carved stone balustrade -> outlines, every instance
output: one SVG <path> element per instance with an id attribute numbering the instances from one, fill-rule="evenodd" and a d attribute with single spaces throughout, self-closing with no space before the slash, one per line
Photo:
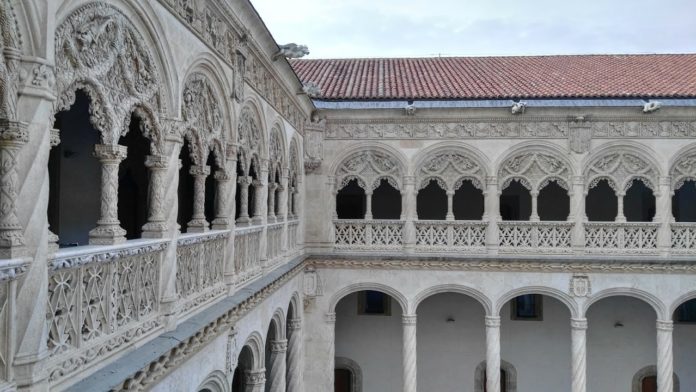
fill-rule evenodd
<path id="1" fill-rule="evenodd" d="M 275 224 L 269 224 L 267 227 L 267 257 L 269 264 L 274 264 L 283 254 L 283 235 L 284 223 L 277 223 Z"/>
<path id="2" fill-rule="evenodd" d="M 696 223 L 688 222 L 690 223 L 671 223 L 671 252 L 675 254 L 696 254 Z"/>
<path id="3" fill-rule="evenodd" d="M 416 233 L 416 250 L 420 252 L 459 252 L 464 250 L 469 252 L 480 253 L 484 253 L 485 249 L 486 231 L 488 224 L 482 221 L 460 221 L 424 220 L 414 221 Z"/>
<path id="4" fill-rule="evenodd" d="M 557 222 L 547 221 L 542 222 L 538 221 L 506 221 L 502 222 L 498 222 L 499 252 L 504 253 L 572 253 L 572 244 L 571 240 L 574 223 L 572 222 L 561 221 Z"/>
<path id="5" fill-rule="evenodd" d="M 403 233 L 404 221 L 394 220 L 334 220 L 335 240 L 335 249 L 339 250 L 343 249 L 350 250 L 397 250 L 403 248 Z"/>
<path id="6" fill-rule="evenodd" d="M 49 381 L 54 385 L 68 380 L 71 375 L 99 363 L 105 358 L 130 347 L 131 343 L 142 340 L 163 327 L 163 318 L 159 313 L 160 266 L 163 252 L 168 243 L 161 240 L 133 240 L 121 245 L 109 246 L 90 246 L 62 249 L 49 259 L 48 298 L 46 309 L 48 334 L 47 338 Z"/>
<path id="7" fill-rule="evenodd" d="M 288 222 L 288 226 L 287 231 L 288 229 L 287 250 L 288 252 L 292 252 L 298 248 L 299 240 L 298 236 L 299 232 L 299 220 L 292 220 Z"/>
<path id="8" fill-rule="evenodd" d="M 654 254 L 658 253 L 658 233 L 660 224 L 651 222 L 588 222 L 584 224 L 585 230 L 585 251 L 589 253 L 628 254 Z"/>
<path id="9" fill-rule="evenodd" d="M 183 313 L 188 312 L 224 294 L 226 286 L 224 280 L 224 254 L 225 244 L 231 231 L 224 231 L 213 231 L 204 233 L 183 235 L 178 239 L 177 248 L 177 263 L 176 286 L 179 299 L 178 312 Z"/>
<path id="10" fill-rule="evenodd" d="M 261 254 L 260 252 L 263 227 L 255 226 L 257 227 L 239 228 L 234 231 L 235 251 L 234 260 L 237 277 L 237 284 L 242 284 L 250 280 L 254 277 L 261 273 Z"/>

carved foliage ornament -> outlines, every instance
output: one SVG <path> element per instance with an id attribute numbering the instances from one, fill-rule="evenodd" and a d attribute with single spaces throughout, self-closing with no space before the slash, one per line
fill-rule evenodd
<path id="1" fill-rule="evenodd" d="M 20 37 L 12 5 L 10 0 L 2 0 L 0 3 L 0 35 L 3 52 L 0 56 L 0 118 L 12 120 L 16 120 L 16 110 L 19 79 L 19 50 L 21 46 Z"/>
<path id="2" fill-rule="evenodd" d="M 247 160 L 243 166 L 246 169 L 250 168 L 252 157 L 261 155 L 262 137 L 262 133 L 260 128 L 258 119 L 251 108 L 246 105 L 241 112 L 237 133 L 237 143 L 241 152 Z"/>
<path id="3" fill-rule="evenodd" d="M 696 152 L 691 152 L 691 153 L 679 159 L 674 165 L 670 174 L 673 181 L 673 190 L 677 190 L 683 186 L 685 181 L 696 181 Z"/>
<path id="4" fill-rule="evenodd" d="M 55 104 L 55 112 L 69 109 L 75 99 L 75 90 L 84 89 L 91 98 L 90 112 L 93 125 L 101 132 L 104 144 L 116 144 L 122 133 L 126 131 L 134 108 L 139 108 L 144 120 L 152 123 L 148 131 L 157 131 L 157 113 L 163 110 L 159 89 L 161 79 L 154 59 L 143 38 L 127 17 L 114 7 L 101 3 L 90 3 L 75 10 L 56 30 L 55 48 L 56 56 L 56 94 L 58 98 Z M 144 135 L 155 141 L 160 135 Z"/>
<path id="5" fill-rule="evenodd" d="M 478 162 L 457 151 L 445 151 L 440 152 L 425 160 L 418 172 L 420 188 L 421 189 L 427 186 L 431 179 L 435 179 L 443 189 L 455 191 L 462 184 L 463 180 L 469 180 L 477 189 L 483 189 L 485 175 L 485 171 Z"/>
<path id="6" fill-rule="evenodd" d="M 182 115 L 186 124 L 185 128 L 187 133 L 194 133 L 195 137 L 191 141 L 193 160 L 200 165 L 205 163 L 205 152 L 216 148 L 220 150 L 215 154 L 219 166 L 223 167 L 221 160 L 224 155 L 222 139 L 224 123 L 220 104 L 209 80 L 206 76 L 200 73 L 194 73 L 188 79 L 184 86 Z"/>
<path id="7" fill-rule="evenodd" d="M 570 181 L 571 171 L 568 165 L 562 160 L 548 154 L 537 152 L 528 152 L 515 155 L 507 159 L 503 164 L 499 172 L 499 177 L 502 184 L 501 189 L 505 189 L 509 185 L 512 180 L 520 180 L 520 183 L 528 187 L 531 187 L 530 191 L 539 191 L 545 187 L 551 181 L 555 181 L 564 189 L 569 190 L 568 185 Z"/>
<path id="8" fill-rule="evenodd" d="M 362 151 L 352 155 L 348 158 L 344 160 L 337 170 L 336 175 L 339 190 L 344 187 L 353 179 L 357 179 L 359 184 L 364 187 L 370 187 L 365 190 L 374 190 L 379 186 L 382 179 L 386 179 L 394 188 L 399 189 L 402 176 L 402 172 L 400 166 L 394 158 L 384 153 L 376 151 Z"/>
<path id="9" fill-rule="evenodd" d="M 296 139 L 292 139 L 290 147 L 289 168 L 289 177 L 291 185 L 296 185 L 297 178 L 301 175 L 300 168 L 299 154 L 298 145 Z"/>
<path id="10" fill-rule="evenodd" d="M 269 150 L 269 166 L 270 164 L 269 172 L 273 173 L 274 171 L 285 167 L 285 152 L 283 148 L 282 137 L 283 137 L 279 128 L 275 126 L 271 131 L 270 137 Z"/>
<path id="11" fill-rule="evenodd" d="M 610 152 L 594 160 L 590 166 L 586 177 L 588 180 L 588 190 L 596 186 L 601 180 L 606 179 L 615 191 L 625 192 L 632 184 L 634 179 L 640 180 L 649 188 L 653 190 L 658 178 L 658 172 L 648 161 L 637 155 L 629 152 Z"/>

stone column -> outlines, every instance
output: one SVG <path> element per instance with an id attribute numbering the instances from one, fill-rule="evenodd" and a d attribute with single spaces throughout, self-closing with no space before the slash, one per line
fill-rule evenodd
<path id="1" fill-rule="evenodd" d="M 270 360 L 271 366 L 270 372 L 269 389 L 270 392 L 286 392 L 286 353 L 288 344 L 287 340 L 275 340 L 271 342 L 271 356 Z"/>
<path id="2" fill-rule="evenodd" d="M 405 250 L 410 253 L 415 252 L 416 238 L 416 233 L 415 222 L 417 219 L 417 210 L 416 201 L 417 199 L 415 185 L 415 177 L 411 176 L 406 176 L 404 179 L 404 184 L 403 197 L 401 219 L 405 221 L 403 238 Z"/>
<path id="3" fill-rule="evenodd" d="M 617 192 L 617 215 L 615 221 L 615 222 L 620 223 L 624 223 L 626 222 L 626 218 L 624 214 L 624 202 L 625 192 L 623 191 L 619 191 L 621 192 Z"/>
<path id="4" fill-rule="evenodd" d="M 148 190 L 148 199 L 149 203 L 148 214 L 148 220 L 142 229 L 142 238 L 164 238 L 167 234 L 167 224 L 164 211 L 165 205 L 165 185 L 168 163 L 168 157 L 160 155 L 151 155 L 146 157 L 145 166 L 149 169 L 150 179 Z"/>
<path id="5" fill-rule="evenodd" d="M 365 194 L 366 198 L 366 209 L 364 219 L 367 220 L 371 220 L 373 219 L 372 212 L 372 198 L 373 192 L 374 191 L 370 190 L 368 192 L 367 190 Z"/>
<path id="6" fill-rule="evenodd" d="M 571 359 L 572 381 L 572 387 L 571 392 L 586 392 L 586 342 L 587 320 L 583 318 L 584 319 L 571 319 Z"/>
<path id="7" fill-rule="evenodd" d="M 584 222 L 586 222 L 585 204 L 584 179 L 582 176 L 574 176 L 572 179 L 572 187 L 570 191 L 570 212 L 567 220 L 574 222 L 573 230 L 571 240 L 571 244 L 576 254 L 584 251 L 585 240 L 584 235 Z"/>
<path id="8" fill-rule="evenodd" d="M 297 318 L 289 319 L 288 328 L 288 341 L 287 364 L 287 369 L 288 369 L 286 382 L 287 388 L 287 392 L 302 392 L 302 365 L 301 360 L 302 356 L 301 347 L 302 338 L 301 323 L 301 319 Z"/>
<path id="9" fill-rule="evenodd" d="M 244 384 L 245 384 L 244 392 L 265 392 L 265 385 L 266 381 L 265 376 L 265 368 L 260 368 L 262 369 L 246 371 L 245 376 Z"/>
<path id="10" fill-rule="evenodd" d="M 268 186 L 268 175 L 269 169 L 267 160 L 262 160 L 259 172 L 259 180 L 253 182 L 252 184 L 255 188 L 255 206 L 252 217 L 252 223 L 256 225 L 265 224 L 266 222 L 265 218 L 267 214 Z"/>
<path id="11" fill-rule="evenodd" d="M 325 315 L 325 320 L 328 325 L 329 333 L 327 337 L 328 338 L 327 345 L 327 358 L 328 358 L 331 371 L 330 376 L 330 385 L 334 385 L 334 374 L 333 369 L 335 369 L 335 332 L 336 316 L 335 312 L 327 312 Z"/>
<path id="12" fill-rule="evenodd" d="M 531 208 L 530 221 L 535 222 L 539 222 L 540 218 L 538 214 L 538 198 L 539 192 L 535 190 L 530 193 L 531 195 Z"/>
<path id="13" fill-rule="evenodd" d="M 296 193 L 295 187 L 290 187 L 289 190 L 289 210 L 288 215 L 293 219 L 297 217 L 295 209 L 295 205 L 296 199 L 295 197 Z M 333 200 L 334 210 L 334 215 L 335 213 L 335 194 L 332 200 Z"/>
<path id="14" fill-rule="evenodd" d="M 287 206 L 288 202 L 288 173 L 287 169 L 284 169 L 280 181 L 280 190 L 278 200 L 278 215 L 280 215 L 275 218 L 282 220 L 287 220 L 288 210 Z"/>
<path id="15" fill-rule="evenodd" d="M 446 193 L 447 197 L 447 207 L 446 220 L 449 221 L 454 221 L 453 206 L 453 197 L 455 193 L 454 191 L 449 191 L 449 189 Z"/>
<path id="16" fill-rule="evenodd" d="M 252 178 L 248 176 L 240 176 L 237 181 L 238 185 L 238 189 L 240 193 L 240 209 L 239 216 L 236 221 L 239 225 L 245 225 L 250 222 L 249 215 L 249 195 L 248 191 L 250 186 L 252 182 Z"/>
<path id="17" fill-rule="evenodd" d="M 273 223 L 276 221 L 275 208 L 276 199 L 275 194 L 276 190 L 278 187 L 278 183 L 269 183 L 268 186 L 268 203 L 267 208 L 268 212 L 267 215 L 267 219 L 268 223 Z"/>
<path id="18" fill-rule="evenodd" d="M 498 249 L 498 222 L 500 218 L 499 203 L 500 194 L 498 188 L 498 182 L 497 177 L 490 176 L 486 178 L 485 207 L 483 220 L 488 222 L 488 226 L 486 236 L 486 244 L 489 254 L 496 254 Z"/>
<path id="19" fill-rule="evenodd" d="M 670 225 L 674 220 L 672 208 L 672 202 L 673 190 L 671 186 L 671 177 L 659 177 L 659 188 L 656 197 L 656 213 L 653 221 L 661 223 L 658 233 L 658 248 L 663 256 L 667 256 L 671 249 L 671 227 Z"/>
<path id="20" fill-rule="evenodd" d="M 211 224 L 212 229 L 217 230 L 225 230 L 230 228 L 231 224 L 229 216 L 229 207 L 228 205 L 230 197 L 230 184 L 232 177 L 224 170 L 219 170 L 214 173 L 214 177 L 216 181 L 215 213 L 215 218 Z"/>
<path id="21" fill-rule="evenodd" d="M 486 392 L 500 392 L 500 360 L 500 326 L 501 322 L 499 316 L 485 316 L 486 334 Z"/>
<path id="22" fill-rule="evenodd" d="M 252 180 L 251 184 L 254 188 L 254 207 L 252 212 L 251 210 L 251 218 L 252 224 L 259 225 L 257 224 L 262 224 L 263 220 L 262 213 L 263 215 L 263 209 L 261 204 L 265 202 L 262 194 L 265 188 L 264 183 L 259 180 Z"/>
<path id="23" fill-rule="evenodd" d="M 119 145 L 95 145 L 95 151 L 94 156 L 100 160 L 102 166 L 101 187 L 101 205 L 100 218 L 97 222 L 97 227 L 89 232 L 89 243 L 95 245 L 111 245 L 125 242 L 125 230 L 120 227 L 120 223 L 118 217 L 118 171 L 120 162 L 127 157 L 127 147 Z"/>
<path id="24" fill-rule="evenodd" d="M 673 392 L 673 321 L 669 320 L 658 320 L 656 325 L 657 329 L 657 372 L 658 392 Z"/>
<path id="25" fill-rule="evenodd" d="M 417 319 L 417 315 L 402 315 L 402 323 L 403 327 L 402 336 L 403 341 L 402 354 L 403 388 L 404 392 L 417 392 L 417 343 L 416 339 Z"/>
<path id="26" fill-rule="evenodd" d="M 24 256 L 25 244 L 22 226 L 17 216 L 16 205 L 18 189 L 17 160 L 21 147 L 28 142 L 28 133 L 21 123 L 2 121 L 0 125 L 0 207 L 0 254 L 0 258 L 9 259 Z"/>
<path id="27" fill-rule="evenodd" d="M 194 199 L 192 220 L 187 223 L 187 233 L 197 233 L 206 232 L 208 229 L 208 223 L 205 216 L 205 182 L 207 177 L 210 173 L 210 166 L 191 165 L 190 172 L 194 179 Z"/>

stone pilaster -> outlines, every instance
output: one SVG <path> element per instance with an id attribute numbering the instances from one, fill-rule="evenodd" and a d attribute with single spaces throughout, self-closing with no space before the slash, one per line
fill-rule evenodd
<path id="1" fill-rule="evenodd" d="M 101 203 L 100 218 L 97 222 L 97 227 L 89 232 L 89 243 L 95 245 L 111 245 L 125 242 L 125 230 L 120 227 L 120 223 L 118 217 L 118 176 L 119 166 L 122 160 L 126 158 L 127 154 L 127 147 L 119 145 L 95 145 L 95 149 L 94 156 L 100 160 L 102 166 L 101 185 Z"/>
<path id="2" fill-rule="evenodd" d="M 286 355 L 288 342 L 285 340 L 276 340 L 271 342 L 271 356 L 270 360 L 271 364 L 269 386 L 269 392 L 286 392 Z"/>
<path id="3" fill-rule="evenodd" d="M 403 340 L 402 355 L 403 392 L 417 392 L 417 342 L 416 338 L 417 322 L 417 315 L 402 315 L 402 340 Z"/>
<path id="4" fill-rule="evenodd" d="M 673 392 L 673 322 L 670 320 L 658 320 L 656 324 L 657 332 L 657 372 L 658 392 Z"/>
<path id="5" fill-rule="evenodd" d="M 210 173 L 210 166 L 191 165 L 190 172 L 194 179 L 194 196 L 193 215 L 191 220 L 187 224 L 187 232 L 192 233 L 208 232 L 208 223 L 205 216 L 205 182 L 207 177 Z"/>
<path id="6" fill-rule="evenodd" d="M 485 316 L 486 338 L 486 392 L 500 392 L 500 363 L 501 359 L 500 354 L 500 326 L 501 322 L 499 316 Z"/>
<path id="7" fill-rule="evenodd" d="M 20 149 L 28 142 L 28 134 L 24 125 L 16 122 L 0 121 L 0 248 L 0 258 L 10 259 L 23 256 L 25 252 L 25 243 L 22 226 L 17 216 L 16 205 L 18 191 L 17 160 Z"/>
<path id="8" fill-rule="evenodd" d="M 168 157 L 159 155 L 151 155 L 146 158 L 145 165 L 149 170 L 150 174 L 150 181 L 148 191 L 148 199 L 149 203 L 148 216 L 148 222 L 142 227 L 143 232 L 142 234 L 143 238 L 162 238 L 167 235 L 167 224 L 165 214 L 165 185 L 168 163 Z"/>
<path id="9" fill-rule="evenodd" d="M 287 370 L 287 376 L 286 380 L 287 392 L 303 392 L 302 383 L 302 340 L 301 319 L 297 318 L 289 319 L 288 326 L 288 335 Z"/>
<path id="10" fill-rule="evenodd" d="M 587 353 L 586 343 L 587 319 L 571 319 L 571 383 L 572 387 L 571 392 L 586 392 L 586 359 Z"/>

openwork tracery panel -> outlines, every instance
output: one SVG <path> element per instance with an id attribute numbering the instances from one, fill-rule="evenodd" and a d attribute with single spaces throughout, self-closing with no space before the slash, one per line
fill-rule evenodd
<path id="1" fill-rule="evenodd" d="M 227 232 L 217 232 L 208 234 L 199 234 L 182 237 L 178 240 L 177 253 L 177 262 L 176 285 L 178 296 L 182 299 L 179 312 L 186 312 L 218 296 L 224 292 L 224 248 L 228 234 Z"/>
<path id="2" fill-rule="evenodd" d="M 550 181 L 555 181 L 564 189 L 569 190 L 570 179 L 572 172 L 568 164 L 563 160 L 549 154 L 540 152 L 526 152 L 513 155 L 504 161 L 499 170 L 499 180 L 501 184 L 500 189 L 504 189 L 508 187 L 513 180 L 517 180 L 531 191 L 539 191 L 545 187 Z"/>
<path id="3" fill-rule="evenodd" d="M 483 190 L 485 183 L 485 177 L 486 173 L 482 165 L 476 160 L 456 150 L 448 150 L 438 152 L 426 159 L 418 170 L 417 174 L 419 189 L 426 187 L 432 179 L 436 180 L 441 187 L 446 190 L 454 191 L 461 185 L 464 180 L 469 180 L 477 188 Z"/>
<path id="4" fill-rule="evenodd" d="M 352 179 L 357 179 L 360 186 L 367 190 L 371 191 L 378 187 L 381 180 L 385 179 L 396 189 L 401 189 L 401 184 L 403 173 L 401 166 L 395 158 L 383 152 L 372 150 L 358 152 L 352 155 L 343 161 L 338 167 L 336 173 L 337 189 L 341 189 L 347 185 Z"/>
<path id="5" fill-rule="evenodd" d="M 343 249 L 356 251 L 357 250 L 392 250 L 401 249 L 403 242 L 403 222 L 390 220 L 375 220 L 371 221 L 357 220 L 336 220 L 334 224 L 335 242 L 334 240 L 335 249 L 339 250 Z"/>
<path id="6" fill-rule="evenodd" d="M 659 175 L 657 169 L 646 159 L 634 153 L 618 151 L 619 152 L 610 152 L 601 156 L 593 161 L 586 170 L 586 177 L 587 190 L 591 189 L 597 185 L 600 181 L 606 179 L 611 187 L 619 194 L 624 193 L 631 185 L 634 179 L 640 180 L 650 189 L 655 190 Z"/>

